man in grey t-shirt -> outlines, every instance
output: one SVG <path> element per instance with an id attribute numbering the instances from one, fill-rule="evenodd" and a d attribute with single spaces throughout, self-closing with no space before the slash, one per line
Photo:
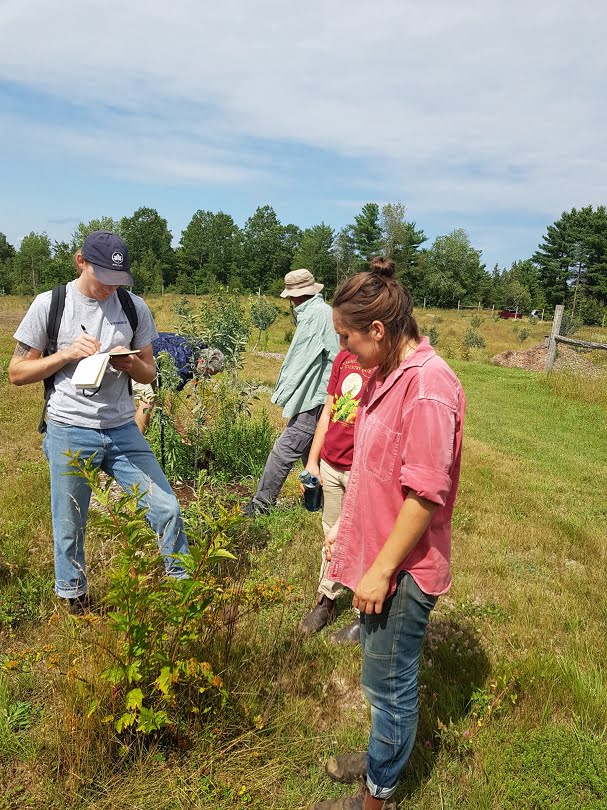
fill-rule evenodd
<path id="1" fill-rule="evenodd" d="M 50 467 L 51 505 L 54 538 L 55 590 L 60 598 L 68 600 L 72 612 L 82 612 L 88 604 L 84 554 L 85 529 L 90 499 L 90 488 L 83 478 L 71 475 L 66 451 L 79 452 L 82 460 L 92 457 L 94 464 L 116 479 L 125 490 L 137 484 L 141 493 L 140 503 L 148 508 L 146 516 L 157 536 L 167 573 L 178 578 L 186 576 L 184 569 L 171 555 L 189 551 L 177 500 L 156 458 L 134 422 L 134 405 L 128 379 L 141 383 L 150 383 L 156 374 L 151 342 L 158 334 L 148 307 L 138 296 L 132 296 L 138 319 L 137 329 L 133 332 L 116 292 L 118 285 L 132 285 L 127 246 L 121 238 L 108 231 L 96 231 L 88 236 L 75 258 L 79 277 L 67 285 L 64 311 L 59 330 L 56 353 L 44 356 L 48 341 L 47 328 L 51 298 L 50 291 L 37 296 L 14 335 L 17 345 L 9 366 L 9 380 L 18 385 L 40 382 L 54 374 L 54 389 L 48 402 L 47 425 L 43 446 Z M 138 354 L 112 358 L 98 389 L 80 389 L 72 385 L 72 376 L 80 360 L 95 353 L 128 348 L 138 349 Z"/>

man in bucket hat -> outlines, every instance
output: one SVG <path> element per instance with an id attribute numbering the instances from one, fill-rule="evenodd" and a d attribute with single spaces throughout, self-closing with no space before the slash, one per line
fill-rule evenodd
<path id="1" fill-rule="evenodd" d="M 55 592 L 72 613 L 84 613 L 89 605 L 84 549 L 85 532 L 91 492 L 87 482 L 81 477 L 72 475 L 67 451 L 79 452 L 81 460 L 90 459 L 126 489 L 138 485 L 141 505 L 147 507 L 146 517 L 156 535 L 168 575 L 183 579 L 187 574 L 175 554 L 188 552 L 188 545 L 177 500 L 155 456 L 134 422 L 135 407 L 130 388 L 131 381 L 150 383 L 157 374 L 151 344 L 158 335 L 151 313 L 142 299 L 134 295 L 124 297 L 124 308 L 117 290 L 120 285 L 132 285 L 127 245 L 119 236 L 109 231 L 95 231 L 89 235 L 75 257 L 78 278 L 64 286 L 65 300 L 61 316 L 55 311 L 52 320 L 60 319 L 55 348 L 49 345 L 52 292 L 48 291 L 36 297 L 14 335 L 17 345 L 9 366 L 9 380 L 18 386 L 52 378 L 43 447 L 50 469 L 51 499 L 55 568 Z M 79 361 L 100 351 L 110 353 L 109 364 L 96 388 L 78 388 L 71 381 Z M 136 354 L 127 354 L 128 348 L 137 350 Z"/>
<path id="2" fill-rule="evenodd" d="M 290 421 L 276 441 L 268 458 L 255 495 L 251 501 L 242 507 L 243 514 L 251 517 L 258 513 L 267 513 L 276 502 L 277 497 L 294 463 L 300 458 L 306 463 L 320 413 L 327 397 L 327 386 L 333 360 L 339 350 L 339 342 L 333 326 L 331 307 L 325 303 L 320 293 L 324 285 L 316 282 L 312 273 L 305 268 L 288 272 L 285 277 L 285 289 L 280 293 L 281 297 L 290 299 L 297 325 L 295 333 L 279 374 L 272 401 L 283 407 L 283 416 Z"/>

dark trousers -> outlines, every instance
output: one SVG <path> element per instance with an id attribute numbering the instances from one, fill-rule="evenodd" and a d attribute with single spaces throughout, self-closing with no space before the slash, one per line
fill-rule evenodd
<path id="1" fill-rule="evenodd" d="M 295 462 L 301 458 L 304 465 L 306 464 L 316 428 L 317 422 L 323 406 L 320 405 L 311 410 L 300 413 L 292 417 L 285 428 L 277 439 L 269 455 L 255 495 L 253 501 L 266 509 L 275 504 L 280 491 Z"/>

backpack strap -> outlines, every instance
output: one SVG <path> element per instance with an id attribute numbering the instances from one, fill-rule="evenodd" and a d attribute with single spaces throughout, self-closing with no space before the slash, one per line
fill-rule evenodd
<path id="1" fill-rule="evenodd" d="M 136 308 L 131 295 L 124 287 L 118 287 L 117 290 L 118 297 L 131 327 L 134 336 L 138 327 L 138 316 Z"/>
<path id="2" fill-rule="evenodd" d="M 123 287 L 118 287 L 117 292 L 122 308 L 126 315 L 132 330 L 134 338 L 138 325 L 138 315 L 131 294 Z M 129 376 L 128 385 L 129 394 L 132 396 L 133 391 L 131 378 Z"/>
<path id="3" fill-rule="evenodd" d="M 59 329 L 62 318 L 65 305 L 66 291 L 66 285 L 62 284 L 53 288 L 51 292 L 51 301 L 47 325 L 47 345 L 42 356 L 47 356 L 56 352 L 57 348 L 57 342 Z M 38 427 L 38 433 L 46 433 L 46 413 L 48 404 L 50 397 L 54 390 L 54 384 L 55 374 L 53 374 L 43 380 L 44 390 L 44 403 L 41 416 Z"/>

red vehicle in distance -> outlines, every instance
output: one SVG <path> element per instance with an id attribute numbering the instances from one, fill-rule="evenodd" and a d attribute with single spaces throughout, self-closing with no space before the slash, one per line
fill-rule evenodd
<path id="1" fill-rule="evenodd" d="M 507 308 L 499 311 L 499 318 L 504 319 L 523 319 L 523 313 L 511 308 Z"/>

